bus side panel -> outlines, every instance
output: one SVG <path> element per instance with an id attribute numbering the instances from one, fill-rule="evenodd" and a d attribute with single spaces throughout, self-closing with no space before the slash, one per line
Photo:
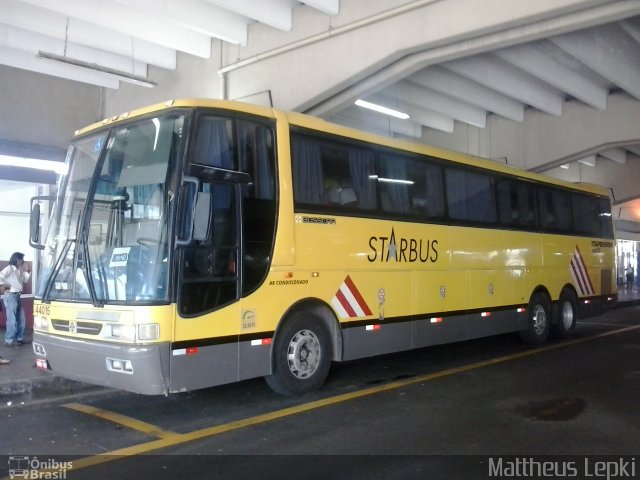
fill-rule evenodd
<path id="1" fill-rule="evenodd" d="M 416 348 L 442 344 L 459 341 L 466 339 L 468 335 L 467 331 L 468 327 L 467 315 L 463 313 L 444 316 L 436 316 L 414 321 L 414 345 Z"/>
<path id="2" fill-rule="evenodd" d="M 170 366 L 171 371 L 170 382 L 170 392 L 174 393 L 188 391 L 238 381 L 238 343 L 232 342 L 227 344 L 180 348 L 172 347 Z"/>
<path id="3" fill-rule="evenodd" d="M 343 330 L 343 343 L 344 347 L 343 356 L 343 360 L 349 360 L 383 354 L 407 350 L 412 347 L 411 337 L 412 329 L 412 323 L 408 321 L 393 323 L 381 323 L 374 321 L 369 324 L 357 327 L 347 328 Z"/>
<path id="4" fill-rule="evenodd" d="M 412 292 L 413 276 L 411 271 L 401 270 L 390 271 L 378 270 L 379 266 L 376 270 L 346 272 L 338 277 L 329 301 L 343 327 L 343 359 L 351 359 L 400 351 L 412 348 L 412 328 L 411 323 L 412 315 L 415 311 Z M 370 319 L 365 321 L 362 316 L 354 317 L 356 313 L 363 313 Z M 392 268 L 398 269 L 398 263 L 392 262 Z M 356 322 L 354 326 L 349 322 Z"/>
<path id="5" fill-rule="evenodd" d="M 503 308 L 496 310 L 488 310 L 480 312 L 476 312 L 468 314 L 468 337 L 469 339 L 501 334 L 525 329 L 527 326 L 527 317 L 525 308 L 519 312 L 516 305 L 512 307 Z"/>

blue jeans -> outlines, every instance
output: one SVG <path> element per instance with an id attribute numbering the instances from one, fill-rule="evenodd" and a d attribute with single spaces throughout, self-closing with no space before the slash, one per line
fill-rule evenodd
<path id="1" fill-rule="evenodd" d="M 26 321 L 24 311 L 21 303 L 20 296 L 9 292 L 5 292 L 3 298 L 6 314 L 6 324 L 5 343 L 10 344 L 16 341 L 22 341 L 23 339 Z"/>

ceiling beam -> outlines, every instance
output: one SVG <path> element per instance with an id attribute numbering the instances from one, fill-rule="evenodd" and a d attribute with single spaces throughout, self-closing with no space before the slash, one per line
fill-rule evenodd
<path id="1" fill-rule="evenodd" d="M 622 148 L 612 148 L 600 152 L 597 154 L 620 164 L 625 164 L 627 155 L 626 151 Z"/>
<path id="2" fill-rule="evenodd" d="M 488 111 L 512 120 L 520 122 L 524 121 L 524 105 L 512 99 L 493 90 L 438 66 L 433 66 L 422 70 L 407 78 L 407 80 L 476 106 Z"/>
<path id="3" fill-rule="evenodd" d="M 246 45 L 247 40 L 248 20 L 228 10 L 200 0 L 165 1 L 159 2 L 155 0 L 115 0 L 120 3 L 137 9 L 146 14 L 151 14 L 190 30 L 234 44 Z"/>
<path id="4" fill-rule="evenodd" d="M 285 31 L 290 31 L 292 27 L 292 9 L 291 4 L 278 0 L 262 0 L 258 1 L 252 0 L 206 0 L 207 2 L 252 19 L 277 29 Z"/>
<path id="5" fill-rule="evenodd" d="M 59 13 L 46 10 L 15 0 L 0 0 L 0 23 L 72 43 L 81 44 L 97 49 L 134 59 L 141 62 L 172 70 L 176 68 L 176 51 L 171 49 L 124 34 L 112 30 L 107 27 L 103 27 L 73 18 L 69 18 Z"/>
<path id="6" fill-rule="evenodd" d="M 300 0 L 305 4 L 328 15 L 337 15 L 339 12 L 339 0 Z"/>
<path id="7" fill-rule="evenodd" d="M 403 120 L 360 108 L 355 106 L 351 106 L 330 119 L 335 123 L 339 123 L 343 125 L 387 136 L 391 136 L 391 134 L 398 134 L 414 138 L 420 138 L 422 133 L 421 126 L 409 120 Z"/>
<path id="8" fill-rule="evenodd" d="M 46 0 L 21 0 L 46 10 L 51 10 L 69 17 L 76 18 L 105 27 L 110 28 L 116 31 L 202 58 L 209 58 L 211 54 L 211 37 L 179 26 L 175 23 L 145 13 L 114 2 L 105 2 L 98 0 L 84 0 L 80 1 L 68 0 L 57 0 L 53 2 Z"/>
<path id="9" fill-rule="evenodd" d="M 634 20 L 626 20 L 619 23 L 620 27 L 640 45 L 640 22 L 636 19 Z"/>
<path id="10" fill-rule="evenodd" d="M 625 151 L 626 150 L 637 156 L 640 156 L 640 141 L 638 146 L 629 146 L 625 147 Z"/>
<path id="11" fill-rule="evenodd" d="M 454 132 L 454 119 L 451 117 L 432 110 L 402 101 L 397 101 L 391 96 L 386 96 L 384 94 L 371 97 L 366 97 L 368 101 L 397 109 L 410 115 L 410 120 L 423 126 L 448 133 Z"/>
<path id="12" fill-rule="evenodd" d="M 541 50 L 536 44 L 532 43 L 495 51 L 494 54 L 519 68 L 564 92 L 599 110 L 605 110 L 608 90 L 595 84 L 583 75 L 566 67 Z"/>
<path id="13" fill-rule="evenodd" d="M 588 32 L 576 32 L 551 38 L 550 40 L 560 48 L 575 57 L 594 71 L 626 91 L 636 99 L 640 99 L 640 50 L 636 42 L 622 29 L 614 25 L 591 28 Z"/>
<path id="14" fill-rule="evenodd" d="M 464 102 L 423 87 L 411 82 L 403 80 L 397 83 L 396 86 L 383 90 L 381 93 L 390 98 L 395 98 L 399 101 L 428 109 L 445 115 L 462 122 L 482 128 L 486 127 L 486 111 Z"/>
<path id="15" fill-rule="evenodd" d="M 446 63 L 442 66 L 448 69 L 490 88 L 502 93 L 524 104 L 529 105 L 551 115 L 561 116 L 564 99 L 562 93 L 540 80 L 513 66 L 501 59 L 489 54 L 483 54 Z"/>

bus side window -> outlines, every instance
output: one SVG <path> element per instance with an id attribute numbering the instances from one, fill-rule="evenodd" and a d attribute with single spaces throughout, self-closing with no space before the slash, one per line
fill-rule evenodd
<path id="1" fill-rule="evenodd" d="M 467 221 L 487 223 L 497 222 L 496 205 L 492 183 L 492 176 L 456 167 L 449 167 L 445 169 L 446 179 L 446 186 L 449 216 L 453 219 Z"/>
<path id="2" fill-rule="evenodd" d="M 500 178 L 497 184 L 499 219 L 502 225 L 519 227 L 524 227 L 530 229 L 535 229 L 536 225 L 534 193 L 533 186 L 525 182 L 504 178 Z"/>
<path id="3" fill-rule="evenodd" d="M 235 169 L 231 137 L 232 131 L 232 120 L 224 118 L 210 117 L 201 117 L 197 131 L 195 147 L 193 153 L 193 163 L 214 167 L 228 169 Z"/>
<path id="4" fill-rule="evenodd" d="M 390 213 L 394 213 L 407 214 L 411 213 L 411 207 L 408 188 L 412 180 L 408 178 L 407 163 L 407 158 L 385 153 L 379 157 L 378 169 L 380 173 L 377 179 L 379 187 L 382 211 Z"/>
<path id="5" fill-rule="evenodd" d="M 292 138 L 292 151 L 294 199 L 297 203 L 316 205 L 323 205 L 325 200 L 324 183 L 324 175 L 321 158 L 321 153 L 320 146 L 314 141 L 295 134 Z"/>
<path id="6" fill-rule="evenodd" d="M 441 169 L 438 165 L 411 160 L 409 163 L 410 172 L 409 177 L 413 183 L 409 186 L 410 195 L 413 212 L 417 217 L 426 219 L 441 218 L 444 216 L 444 204 L 442 174 Z"/>

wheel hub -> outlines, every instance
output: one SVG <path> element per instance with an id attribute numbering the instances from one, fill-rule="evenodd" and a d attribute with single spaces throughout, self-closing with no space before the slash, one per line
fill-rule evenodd
<path id="1" fill-rule="evenodd" d="M 315 333 L 310 330 L 301 330 L 294 335 L 291 340 L 289 345 L 287 357 L 288 365 L 291 372 L 297 379 L 306 379 L 313 375 L 319 366 L 321 355 L 320 342 Z"/>
<path id="2" fill-rule="evenodd" d="M 537 335 L 542 335 L 544 332 L 546 327 L 547 319 L 546 313 L 544 307 L 541 305 L 536 305 L 534 309 L 533 316 L 533 326 L 534 330 Z"/>

